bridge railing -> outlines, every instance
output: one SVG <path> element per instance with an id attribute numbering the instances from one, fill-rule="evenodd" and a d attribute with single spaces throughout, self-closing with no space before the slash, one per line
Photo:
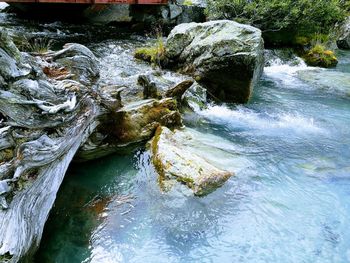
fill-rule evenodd
<path id="1" fill-rule="evenodd" d="M 0 2 L 17 3 L 63 3 L 70 4 L 68 3 L 85 4 L 145 4 L 167 4 L 169 0 L 0 0 Z"/>

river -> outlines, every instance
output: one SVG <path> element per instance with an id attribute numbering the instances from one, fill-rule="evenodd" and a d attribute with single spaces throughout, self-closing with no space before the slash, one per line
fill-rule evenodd
<path id="1" fill-rule="evenodd" d="M 150 163 L 147 148 L 140 148 L 131 153 L 115 155 L 87 163 L 75 163 L 71 165 L 45 228 L 40 248 L 34 262 L 76 263 L 81 262 L 150 262 L 154 263 L 191 262 L 350 262 L 350 52 L 338 51 L 339 64 L 336 69 L 321 70 L 308 67 L 296 57 L 291 56 L 287 58 L 279 51 L 269 51 L 263 77 L 254 91 L 254 96 L 247 105 L 210 105 L 206 108 L 186 115 L 185 120 L 188 131 L 195 134 L 209 154 L 215 156 L 225 169 L 233 169 L 236 174 L 221 188 L 204 198 L 194 197 L 179 187 L 168 193 L 161 192 L 157 184 L 157 178 Z M 85 26 L 74 26 L 62 23 L 29 23 L 10 14 L 0 14 L 0 23 L 14 30 L 40 36 L 45 35 L 56 40 L 56 45 L 68 41 L 77 41 L 88 45 L 101 60 L 102 82 L 110 84 L 125 84 L 134 82 L 138 74 L 150 70 L 147 64 L 134 60 L 132 56 L 134 49 L 145 44 L 148 38 L 123 33 L 116 29 Z M 164 77 L 175 80 L 181 76 L 167 72 Z"/>

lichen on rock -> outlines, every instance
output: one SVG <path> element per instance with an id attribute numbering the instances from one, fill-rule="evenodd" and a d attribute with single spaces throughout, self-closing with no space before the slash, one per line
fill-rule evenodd
<path id="1" fill-rule="evenodd" d="M 154 137 L 150 143 L 152 156 L 152 161 L 156 170 L 159 175 L 159 182 L 162 189 L 166 191 L 169 190 L 174 183 L 179 182 L 190 188 L 196 196 L 204 196 L 214 191 L 225 183 L 234 173 L 229 171 L 223 170 L 217 167 L 203 156 L 185 146 L 186 142 L 192 139 L 188 134 L 178 130 L 172 131 L 165 127 L 158 127 Z"/>

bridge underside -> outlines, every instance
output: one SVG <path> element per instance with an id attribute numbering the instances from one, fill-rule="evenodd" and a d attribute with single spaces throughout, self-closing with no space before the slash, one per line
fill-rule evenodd
<path id="1" fill-rule="evenodd" d="M 69 3 L 76 4 L 138 4 L 143 5 L 148 4 L 152 5 L 163 4 L 167 4 L 169 0 L 0 0 L 0 2 L 15 3 L 58 3 L 71 4 Z"/>

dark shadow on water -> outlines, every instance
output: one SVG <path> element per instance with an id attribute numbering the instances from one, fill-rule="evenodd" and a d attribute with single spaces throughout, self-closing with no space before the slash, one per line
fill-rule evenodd
<path id="1" fill-rule="evenodd" d="M 134 154 L 124 155 L 125 156 L 115 155 L 86 163 L 73 163 L 70 167 L 58 194 L 55 203 L 45 227 L 43 237 L 38 251 L 33 262 L 38 262 L 42 263 L 49 262 L 69 263 L 82 262 L 90 256 L 89 243 L 92 231 L 102 222 L 102 215 L 106 207 L 113 197 L 126 191 L 132 187 L 132 181 L 133 177 L 136 173 L 134 166 Z"/>

